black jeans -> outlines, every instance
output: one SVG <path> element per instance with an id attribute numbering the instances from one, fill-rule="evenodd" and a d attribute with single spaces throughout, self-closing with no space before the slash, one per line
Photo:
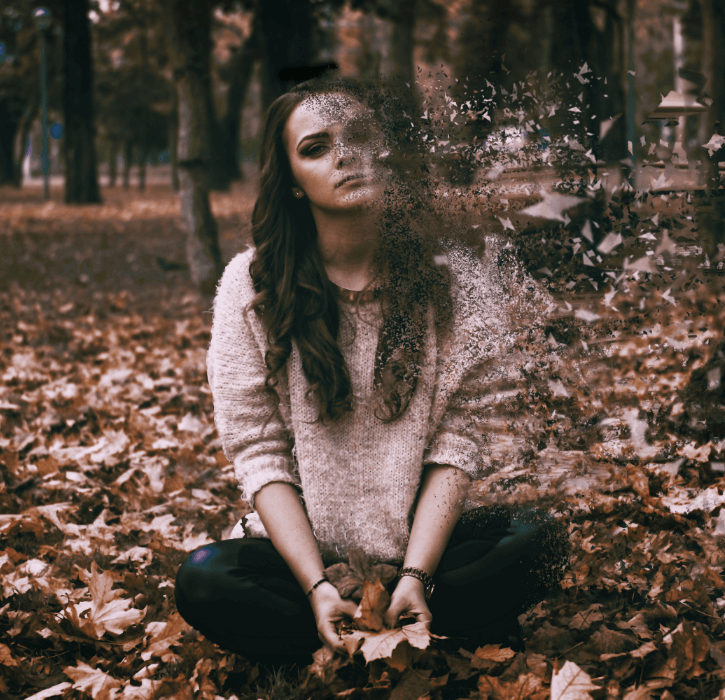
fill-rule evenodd
<path id="1" fill-rule="evenodd" d="M 485 643 L 499 641 L 495 637 L 516 616 L 541 600 L 561 578 L 569 559 L 570 546 L 566 526 L 535 510 L 515 510 L 506 506 L 491 506 L 464 513 L 457 524 L 434 577 L 435 589 L 428 603 L 433 617 L 432 631 L 438 634 Z M 242 538 L 207 545 L 193 552 L 182 565 L 177 573 L 175 594 L 178 611 L 188 623 L 221 647 L 255 660 L 310 661 L 310 655 L 321 646 L 310 604 L 285 562 L 268 539 Z"/>

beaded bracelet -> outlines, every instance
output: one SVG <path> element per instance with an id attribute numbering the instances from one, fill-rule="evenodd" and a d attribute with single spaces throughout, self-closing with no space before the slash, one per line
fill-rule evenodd
<path id="1" fill-rule="evenodd" d="M 325 575 L 323 577 L 314 584 L 311 588 L 307 594 L 308 599 L 309 598 L 315 589 L 328 580 Z"/>

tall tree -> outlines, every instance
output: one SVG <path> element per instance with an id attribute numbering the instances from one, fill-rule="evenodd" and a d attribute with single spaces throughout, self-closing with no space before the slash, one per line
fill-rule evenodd
<path id="1" fill-rule="evenodd" d="M 101 203 L 98 179 L 95 146 L 95 130 L 93 104 L 93 71 L 88 0 L 65 0 L 64 7 L 65 32 L 64 37 L 64 72 L 65 82 L 63 90 L 65 154 L 65 202 L 70 203 Z"/>
<path id="2" fill-rule="evenodd" d="M 262 65 L 262 102 L 263 112 L 278 97 L 285 92 L 295 83 L 295 79 L 285 80 L 283 70 L 289 68 L 310 66 L 317 57 L 317 23 L 314 12 L 313 2 L 309 0 L 259 0 L 256 9 L 262 41 L 263 54 Z"/>
<path id="3" fill-rule="evenodd" d="M 223 268 L 216 223 L 211 211 L 209 199 L 209 170 L 212 157 L 213 103 L 211 80 L 211 48 L 212 4 L 203 0 L 159 0 L 164 19 L 169 52 L 177 91 L 179 124 L 177 148 L 180 172 L 180 195 L 183 218 L 186 230 L 186 257 L 192 279 L 205 294 L 212 294 Z"/>

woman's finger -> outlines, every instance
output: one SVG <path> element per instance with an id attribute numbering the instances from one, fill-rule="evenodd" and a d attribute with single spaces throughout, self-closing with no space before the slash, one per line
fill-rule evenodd
<path id="1" fill-rule="evenodd" d="M 328 620 L 319 625 L 318 630 L 319 635 L 324 643 L 333 650 L 344 653 L 345 649 L 344 645 L 341 640 L 333 622 Z"/>
<path id="2" fill-rule="evenodd" d="M 396 626 L 401 613 L 403 612 L 403 609 L 396 605 L 391 605 L 386 612 L 384 619 L 384 623 L 387 627 L 391 629 Z"/>

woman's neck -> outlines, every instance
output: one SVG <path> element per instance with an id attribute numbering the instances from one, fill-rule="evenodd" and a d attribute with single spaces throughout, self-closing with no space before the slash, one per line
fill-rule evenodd
<path id="1" fill-rule="evenodd" d="M 344 216 L 335 217 L 318 211 L 315 216 L 318 244 L 328 277 L 335 285 L 350 290 L 362 290 L 371 283 L 374 275 L 373 261 L 377 244 L 377 218 L 373 212 L 365 211 L 352 216 L 348 213 Z"/>

